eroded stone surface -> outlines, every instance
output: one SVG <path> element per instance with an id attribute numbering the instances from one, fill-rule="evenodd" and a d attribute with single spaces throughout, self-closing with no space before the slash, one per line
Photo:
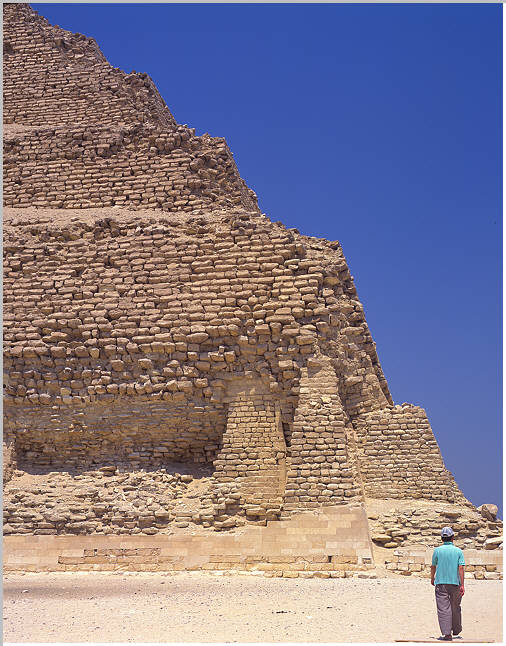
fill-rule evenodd
<path id="1" fill-rule="evenodd" d="M 152 534 L 199 530 L 236 532 L 238 527 L 287 520 L 296 512 L 375 499 L 446 501 L 465 511 L 471 509 L 444 464 L 424 410 L 414 405 L 394 406 L 340 243 L 305 236 L 259 213 L 255 194 L 241 178 L 224 139 L 196 136 L 193 129 L 177 124 L 148 76 L 111 68 L 92 39 L 51 26 L 26 4 L 4 5 L 5 164 L 4 283 L 5 398 L 4 413 L 5 517 L 7 534 Z M 374 541 L 389 548 L 426 538 L 440 519 L 437 515 L 418 524 L 394 511 L 370 525 Z M 475 543 L 496 549 L 500 524 L 478 513 L 462 524 Z M 183 463 L 188 472 L 177 478 L 173 463 Z"/>
<path id="2" fill-rule="evenodd" d="M 495 543 L 488 543 L 500 547 L 502 540 L 502 520 L 485 521 L 479 512 L 470 504 L 465 505 L 450 503 L 429 503 L 418 500 L 406 500 L 401 503 L 397 500 L 391 500 L 389 505 L 384 501 L 378 502 L 370 500 L 367 506 L 372 540 L 376 545 L 391 548 L 417 546 L 425 546 L 434 547 L 441 544 L 440 532 L 442 527 L 451 526 L 455 533 L 455 544 L 464 549 L 487 549 L 487 540 L 500 539 Z"/>

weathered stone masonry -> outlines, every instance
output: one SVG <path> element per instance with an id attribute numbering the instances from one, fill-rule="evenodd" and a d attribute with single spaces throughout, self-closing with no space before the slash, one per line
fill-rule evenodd
<path id="1" fill-rule="evenodd" d="M 4 443 L 6 491 L 6 533 L 161 533 L 193 523 L 220 530 L 290 518 L 292 513 L 377 498 L 440 500 L 469 505 L 445 468 L 424 410 L 410 405 L 394 406 L 340 243 L 305 236 L 260 214 L 254 193 L 242 180 L 225 141 L 177 124 L 148 76 L 111 68 L 92 39 L 51 26 L 26 4 L 4 5 L 4 197 L 5 203 L 4 246 Z M 175 464 L 204 468 L 199 477 L 172 473 Z M 156 483 L 143 497 L 141 469 Z M 24 481 L 32 475 L 42 478 L 45 487 L 34 490 Z M 79 477 L 93 484 L 95 475 L 98 489 L 80 490 Z M 67 491 L 60 501 L 49 495 L 54 487 Z"/>
<path id="2" fill-rule="evenodd" d="M 146 74 L 126 73 L 110 66 L 94 40 L 81 34 L 73 34 L 50 24 L 25 4 L 4 5 L 4 123 L 28 127 L 53 125 L 88 126 L 96 125 L 105 126 L 134 123 L 155 122 L 165 126 L 175 126 L 175 120 L 161 98 L 151 80 Z"/>

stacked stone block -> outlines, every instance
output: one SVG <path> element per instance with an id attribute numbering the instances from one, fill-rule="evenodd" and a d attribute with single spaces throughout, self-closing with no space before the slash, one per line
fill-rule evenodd
<path id="1" fill-rule="evenodd" d="M 168 127 L 176 125 L 174 119 L 150 78 L 146 74 L 126 73 L 109 65 L 95 41 L 81 34 L 74 34 L 52 25 L 27 5 L 22 3 L 4 4 L 4 75 L 3 79 L 4 97 L 4 123 L 29 128 L 51 125 L 82 126 L 86 128 L 92 125 L 103 126 L 137 123 L 156 123 Z"/>
<path id="2" fill-rule="evenodd" d="M 385 564 L 388 571 L 402 576 L 415 576 L 429 578 L 431 574 L 432 550 L 410 548 L 395 550 L 392 556 L 387 559 Z M 490 580 L 499 580 L 503 578 L 502 552 L 484 552 L 480 550 L 464 549 L 464 556 L 466 564 L 465 569 L 465 579 Z"/>
<path id="3" fill-rule="evenodd" d="M 224 427 L 224 406 L 227 384 L 250 373 L 266 380 L 268 392 L 276 398 L 288 438 L 291 434 L 298 397 L 298 378 L 318 341 L 323 281 L 333 273 L 332 263 L 316 274 L 313 264 L 301 262 L 311 241 L 257 216 L 180 217 L 177 221 L 161 217 L 150 223 L 129 215 L 103 218 L 96 210 L 59 225 L 56 211 L 38 210 L 40 222 L 22 220 L 22 210 L 5 210 L 5 296 L 6 438 L 16 437 L 21 460 L 28 455 L 37 464 L 97 463 L 115 453 L 120 458 L 132 451 L 159 464 L 159 446 L 166 446 L 167 459 L 211 460 Z M 335 291 L 345 307 L 348 294 L 339 284 Z M 324 254 L 340 260 L 340 251 L 327 247 Z M 371 360 L 362 380 L 376 376 Z M 355 354 L 368 359 L 367 348 L 356 347 Z M 330 388 L 332 398 L 338 386 L 335 376 Z M 331 330 L 340 324 L 337 318 L 328 325 Z M 104 452 L 104 440 L 110 443 L 110 450 Z M 136 467 L 142 461 L 131 455 Z"/>
<path id="4" fill-rule="evenodd" d="M 254 193 L 241 178 L 225 141 L 177 124 L 147 75 L 127 74 L 110 66 L 92 39 L 51 26 L 26 4 L 11 4 L 4 7 L 4 74 L 6 135 L 4 142 L 4 338 L 5 342 L 4 469 L 9 533 L 163 533 L 200 523 L 204 529 L 228 530 L 247 523 L 283 522 L 300 509 L 316 509 L 375 497 L 465 501 L 443 463 L 425 413 L 414 406 L 395 407 L 340 243 L 305 236 L 260 214 Z M 100 518 L 84 508 L 81 495 L 68 509 L 50 496 L 52 472 L 65 473 L 65 486 L 72 490 L 83 471 L 100 473 L 117 468 L 119 504 L 107 495 L 96 504 Z M 209 475 L 176 503 L 164 487 L 174 462 L 206 466 Z M 133 505 L 128 473 L 144 472 L 159 474 L 160 493 Z M 30 513 L 30 496 L 15 484 L 35 475 L 46 498 L 44 513 Z"/>
<path id="5" fill-rule="evenodd" d="M 170 404 L 160 398 L 141 395 L 134 399 L 128 398 L 104 399 L 90 407 L 79 401 L 59 406 L 37 406 L 7 407 L 5 413 L 6 435 L 16 436 L 16 453 L 17 463 L 20 468 L 57 469 L 97 468 L 113 463 L 134 469 L 157 467 L 163 467 L 167 461 L 198 463 L 208 463 L 213 461 L 221 444 L 226 422 L 226 412 L 223 405 L 217 404 L 205 406 L 192 401 Z"/>
<path id="6" fill-rule="evenodd" d="M 253 211 L 257 211 L 256 196 L 246 186 L 237 171 L 232 155 L 223 139 L 208 136 L 196 137 L 193 129 L 176 125 L 163 131 L 159 125 L 132 124 L 127 126 L 43 127 L 10 133 L 8 128 L 4 138 L 4 205 L 16 207 L 91 208 L 95 207 L 158 208 L 168 211 L 200 212 L 225 208 L 241 207 Z"/>
<path id="7" fill-rule="evenodd" d="M 352 508 L 327 508 L 325 512 L 295 515 L 288 521 L 272 521 L 265 527 L 247 527 L 241 534 L 229 535 L 117 536 L 42 536 L 33 537 L 11 536 L 5 538 L 4 571 L 153 571 L 176 572 L 186 570 L 202 570 L 228 572 L 252 573 L 289 578 L 341 578 L 357 576 L 368 576 L 373 563 L 366 518 L 362 507 Z"/>
<path id="8" fill-rule="evenodd" d="M 278 517 L 282 507 L 286 481 L 286 469 L 287 451 L 281 423 L 281 416 L 273 396 L 259 380 L 247 380 L 242 387 L 234 384 L 231 389 L 234 393 L 232 401 L 228 405 L 227 427 L 223 437 L 222 447 L 214 463 L 216 481 L 221 484 L 235 483 L 234 491 L 240 494 L 239 502 L 249 520 L 256 521 L 268 520 Z"/>
<path id="9" fill-rule="evenodd" d="M 308 367 L 304 368 L 300 383 L 298 407 L 296 411 L 291 438 L 290 457 L 284 509 L 313 508 L 324 505 L 333 505 L 354 500 L 362 495 L 357 473 L 353 468 L 349 453 L 350 447 L 348 436 L 352 429 L 345 415 L 337 390 L 337 378 L 328 358 L 316 358 L 308 360 Z"/>
<path id="10" fill-rule="evenodd" d="M 364 492 L 367 497 L 390 498 L 418 498 L 465 503 L 465 499 L 456 485 L 452 476 L 445 468 L 440 452 L 424 410 L 416 406 L 405 404 L 361 415 L 354 419 L 356 431 L 359 466 L 364 483 Z"/>

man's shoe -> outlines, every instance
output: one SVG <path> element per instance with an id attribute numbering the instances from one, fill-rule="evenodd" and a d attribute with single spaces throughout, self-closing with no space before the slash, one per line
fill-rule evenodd
<path id="1" fill-rule="evenodd" d="M 453 635 L 454 636 L 455 636 L 459 635 L 462 631 L 462 629 L 458 631 L 452 631 Z"/>
<path id="2" fill-rule="evenodd" d="M 450 634 L 446 635 L 444 635 L 444 636 L 440 638 L 440 640 L 445 641 L 452 641 L 452 635 Z"/>

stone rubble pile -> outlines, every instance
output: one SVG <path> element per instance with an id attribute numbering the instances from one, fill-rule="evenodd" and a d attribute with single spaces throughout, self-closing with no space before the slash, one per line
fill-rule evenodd
<path id="1" fill-rule="evenodd" d="M 377 545 L 388 548 L 406 547 L 420 544 L 430 547 L 434 547 L 441 544 L 440 532 L 442 527 L 451 526 L 455 533 L 455 544 L 464 549 L 491 549 L 502 548 L 502 539 L 503 523 L 500 519 L 487 520 L 471 506 L 467 507 L 451 505 L 444 509 L 438 509 L 437 504 L 433 510 L 425 509 L 399 509 L 393 508 L 388 512 L 381 514 L 367 514 L 370 520 L 372 541 Z"/>
<path id="2" fill-rule="evenodd" d="M 31 476 L 29 485 L 24 477 L 15 478 L 4 488 L 4 535 L 32 533 L 37 535 L 66 534 L 142 534 L 170 533 L 178 529 L 201 524 L 200 497 L 209 486 L 209 477 L 194 478 L 192 474 L 168 473 L 163 469 L 151 472 L 119 471 L 116 466 L 106 466 L 98 470 L 74 474 L 66 472 L 51 472 L 45 475 Z"/>

